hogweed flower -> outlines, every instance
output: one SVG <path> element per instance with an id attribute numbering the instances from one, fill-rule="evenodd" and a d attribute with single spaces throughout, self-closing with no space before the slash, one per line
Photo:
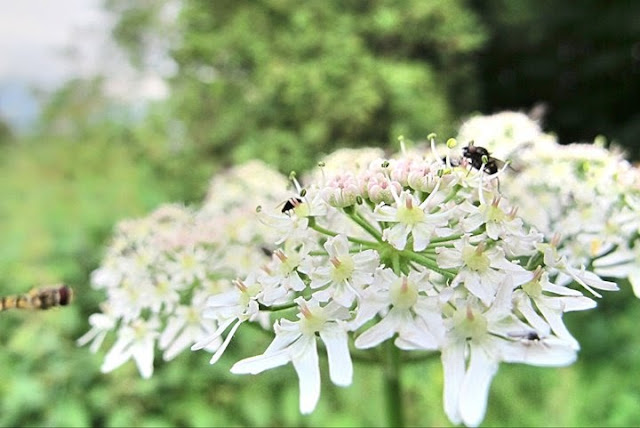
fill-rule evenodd
<path id="1" fill-rule="evenodd" d="M 330 378 L 341 387 L 351 382 L 351 359 L 346 337 L 355 336 L 354 348 L 362 350 L 381 346 L 393 338 L 393 345 L 403 350 L 440 351 L 445 372 L 445 408 L 452 421 L 477 426 L 485 414 L 487 391 L 500 362 L 516 362 L 546 366 L 564 366 L 574 361 L 579 347 L 562 322 L 564 311 L 590 309 L 593 302 L 576 289 L 551 282 L 568 272 L 576 281 L 612 291 L 615 287 L 571 263 L 571 258 L 550 258 L 545 250 L 554 246 L 518 216 L 518 211 L 498 190 L 498 181 L 480 171 L 402 153 L 392 159 L 375 158 L 367 167 L 334 168 L 324 161 L 321 173 L 315 173 L 302 191 L 299 186 L 291 210 L 262 206 L 261 219 L 281 234 L 268 247 L 273 249 L 272 261 L 257 267 L 245 275 L 256 288 L 251 298 L 259 313 L 270 313 L 278 319 L 274 325 L 275 339 L 263 354 L 242 360 L 232 367 L 232 372 L 254 374 L 292 362 L 300 379 L 300 409 L 304 414 L 313 411 L 320 394 L 317 337 L 321 337 L 329 356 Z M 222 299 L 210 298 L 210 310 L 222 311 Z M 236 300 L 227 302 L 227 310 L 233 312 Z M 218 358 L 225 345 L 216 352 Z"/>
<path id="2" fill-rule="evenodd" d="M 284 194 L 279 201 L 259 201 L 259 193 L 244 193 L 241 199 L 222 198 L 225 205 L 245 207 L 248 200 L 261 207 L 253 222 L 238 214 L 231 223 L 233 242 L 225 242 L 218 230 L 209 230 L 197 240 L 196 248 L 208 252 L 206 257 L 196 256 L 190 239 L 180 239 L 180 247 L 164 253 L 152 234 L 146 233 L 133 248 L 140 260 L 132 264 L 127 244 L 118 243 L 118 257 L 108 259 L 96 276 L 96 282 L 110 294 L 110 305 L 124 307 L 116 317 L 130 345 L 129 326 L 151 310 L 153 318 L 168 319 L 166 328 L 149 329 L 142 349 L 151 349 L 157 337 L 167 359 L 186 347 L 214 352 L 211 362 L 216 364 L 247 323 L 258 323 L 276 335 L 264 353 L 238 361 L 230 371 L 239 374 L 256 374 L 292 362 L 299 379 L 301 413 L 311 413 L 318 404 L 321 388 L 318 346 L 325 348 L 329 361 L 329 377 L 335 385 L 346 386 L 353 382 L 352 355 L 380 346 L 430 356 L 440 352 L 444 373 L 444 410 L 452 422 L 475 426 L 483 421 L 491 382 L 501 362 L 560 367 L 575 362 L 579 346 L 561 319 L 565 312 L 594 308 L 596 302 L 584 296 L 576 284 L 599 296 L 594 289 L 610 291 L 618 288 L 583 266 L 591 266 L 564 249 L 562 242 L 522 217 L 530 210 L 501 192 L 512 180 L 504 168 L 490 175 L 455 160 L 461 157 L 452 139 L 438 156 L 404 152 L 385 160 L 377 150 L 359 158 L 356 150 L 325 159 L 322 167 L 304 180 L 304 189 L 295 180 L 295 194 Z M 159 277 L 158 270 L 169 279 L 180 299 L 170 292 L 157 293 L 153 306 L 147 304 L 149 293 L 137 297 L 127 285 L 134 280 L 148 288 Z M 199 290 L 206 285 L 212 294 L 191 304 L 199 310 L 185 311 L 184 289 Z M 144 363 L 144 375 L 149 374 L 148 351 L 125 352 L 120 344 L 111 359 L 117 363 L 134 354 Z M 190 254 L 198 266 L 190 266 L 189 275 L 174 272 L 175 254 Z M 251 256 L 239 264 L 227 255 L 244 244 Z M 94 328 L 83 341 L 100 340 L 103 322 L 96 318 Z M 390 352 L 387 370 L 400 370 L 400 352 Z M 187 225 L 179 221 L 181 231 L 192 231 L 200 216 L 186 216 Z M 201 212 L 215 211 L 215 191 Z M 169 257 L 173 263 L 162 264 L 163 257 Z M 339 165 L 333 165 L 331 159 L 340 159 Z M 134 229 L 157 230 L 152 226 Z"/>

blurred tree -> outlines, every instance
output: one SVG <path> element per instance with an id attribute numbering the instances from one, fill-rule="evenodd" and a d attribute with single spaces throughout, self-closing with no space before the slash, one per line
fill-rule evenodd
<path id="1" fill-rule="evenodd" d="M 1 117 L 0 118 L 0 145 L 3 145 L 11 141 L 14 137 L 13 132 L 8 122 L 6 121 Z"/>
<path id="2" fill-rule="evenodd" d="M 592 140 L 597 134 L 603 134 L 626 146 L 636 159 L 640 157 L 640 116 L 637 105 L 640 94 L 640 2 L 630 1 L 607 2 L 600 0 L 584 0 L 579 3 L 548 0 L 491 0 L 487 1 L 475 1 L 475 7 L 491 32 L 491 38 L 479 57 L 482 74 L 483 97 L 482 108 L 486 113 L 502 109 L 521 109 L 542 101 L 548 105 L 548 114 L 545 118 L 546 127 L 558 133 L 562 141 Z"/>
<path id="3" fill-rule="evenodd" d="M 134 57 L 149 57 L 144 45 L 160 46 L 153 41 L 168 33 L 174 36 L 170 52 L 177 69 L 171 80 L 173 113 L 185 126 L 187 140 L 202 153 L 226 163 L 256 157 L 269 161 L 286 171 L 312 166 L 319 152 L 327 152 L 341 146 L 387 145 L 402 134 L 419 139 L 434 131 L 449 135 L 455 127 L 455 118 L 475 105 L 476 92 L 473 82 L 474 65 L 471 54 L 481 46 L 485 38 L 484 30 L 464 0 L 423 2 L 419 0 L 375 1 L 335 0 L 300 2 L 289 0 L 267 1 L 175 1 L 135 3 L 111 0 L 106 5 L 120 17 L 113 34 Z M 175 10 L 179 3 L 179 19 L 173 19 L 171 32 L 166 19 L 167 9 Z"/>
<path id="4" fill-rule="evenodd" d="M 104 85 L 108 79 L 103 76 L 96 76 L 87 79 L 79 78 L 70 80 L 52 93 L 43 93 L 38 95 L 43 99 L 43 105 L 36 129 L 35 139 L 50 139 L 54 137 L 80 145 L 93 144 L 96 150 L 117 150 L 121 147 L 125 147 L 131 157 L 137 160 L 142 168 L 148 168 L 153 171 L 158 181 L 165 185 L 165 190 L 170 199 L 185 202 L 200 201 L 206 191 L 208 179 L 216 169 L 216 164 L 209 159 L 201 159 L 192 147 L 184 143 L 184 134 L 178 122 L 169 118 L 168 108 L 165 102 L 142 101 L 135 103 L 108 95 Z"/>

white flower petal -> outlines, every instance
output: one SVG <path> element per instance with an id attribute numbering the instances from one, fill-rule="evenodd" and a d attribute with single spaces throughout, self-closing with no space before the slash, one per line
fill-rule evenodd
<path id="1" fill-rule="evenodd" d="M 392 227 L 384 230 L 383 235 L 383 239 L 391 244 L 395 248 L 401 250 L 405 248 L 409 231 L 406 225 L 399 223 Z"/>
<path id="2" fill-rule="evenodd" d="M 631 283 L 634 293 L 636 297 L 640 298 L 640 268 L 636 267 L 629 275 L 629 282 Z"/>
<path id="3" fill-rule="evenodd" d="M 465 277 L 463 282 L 466 289 L 481 300 L 485 305 L 490 305 L 493 300 L 497 290 L 491 286 L 491 282 L 480 279 L 478 275 L 474 273 L 468 273 Z M 495 282 L 492 283 L 496 284 Z"/>
<path id="4" fill-rule="evenodd" d="M 170 319 L 160 337 L 158 345 L 159 345 L 160 349 L 165 349 L 173 340 L 186 323 L 186 318 L 179 316 L 175 316 Z"/>
<path id="5" fill-rule="evenodd" d="M 486 232 L 489 237 L 494 240 L 498 239 L 502 231 L 502 225 L 492 221 L 490 221 L 486 223 Z"/>
<path id="6" fill-rule="evenodd" d="M 373 214 L 374 219 L 378 221 L 393 222 L 397 222 L 396 216 L 397 214 L 397 208 L 387 205 L 381 204 L 376 207 L 374 211 L 374 216 Z"/>
<path id="7" fill-rule="evenodd" d="M 277 321 L 274 325 L 274 330 L 276 335 L 271 343 L 266 350 L 265 353 L 270 353 L 278 351 L 287 347 L 294 343 L 300 336 L 299 324 L 285 319 L 281 319 L 279 324 Z"/>
<path id="8" fill-rule="evenodd" d="M 320 396 L 320 388 L 321 384 L 318 357 L 317 347 L 315 337 L 303 337 L 297 344 L 292 361 L 299 379 L 299 400 L 300 412 L 303 414 L 310 414 L 315 408 Z"/>
<path id="9" fill-rule="evenodd" d="M 574 297 L 550 297 L 544 300 L 553 300 L 558 301 L 563 309 L 563 312 L 567 312 L 591 309 L 597 307 L 597 302 L 585 296 L 578 296 Z"/>
<path id="10" fill-rule="evenodd" d="M 107 353 L 101 367 L 102 373 L 107 373 L 115 369 L 123 364 L 131 358 L 133 354 L 131 347 L 131 340 L 128 338 L 120 337 Z"/>
<path id="11" fill-rule="evenodd" d="M 414 251 L 422 251 L 426 248 L 430 241 L 433 230 L 433 226 L 422 223 L 417 223 L 419 224 L 414 225 L 412 231 L 413 243 L 413 247 Z"/>
<path id="12" fill-rule="evenodd" d="M 634 264 L 633 262 L 629 262 L 631 263 L 612 266 L 608 266 L 602 267 L 594 266 L 594 272 L 598 275 L 602 277 L 615 278 L 626 278 L 629 274 L 630 270 L 633 268 Z"/>
<path id="13" fill-rule="evenodd" d="M 355 342 L 355 346 L 360 349 L 365 349 L 373 347 L 392 337 L 397 330 L 398 326 L 397 320 L 389 314 L 376 324 L 368 329 L 357 338 Z"/>
<path id="14" fill-rule="evenodd" d="M 605 256 L 597 258 L 593 262 L 594 267 L 613 267 L 614 265 L 625 264 L 634 260 L 635 256 L 633 252 L 627 249 L 619 249 Z"/>
<path id="15" fill-rule="evenodd" d="M 231 329 L 222 343 L 215 352 L 210 360 L 210 364 L 215 364 L 220 358 L 228 346 L 235 333 L 239 327 L 243 322 L 239 320 Z"/>
<path id="16" fill-rule="evenodd" d="M 437 248 L 437 263 L 440 268 L 453 268 L 458 267 L 462 265 L 461 253 L 457 250 L 444 248 Z"/>
<path id="17" fill-rule="evenodd" d="M 468 216 L 464 218 L 461 223 L 464 231 L 467 232 L 472 232 L 482 225 L 484 222 L 484 218 L 479 212 L 475 212 L 475 213 Z"/>
<path id="18" fill-rule="evenodd" d="M 459 403 L 461 388 L 465 373 L 465 359 L 464 355 L 465 347 L 465 343 L 455 343 L 443 348 L 441 356 L 442 366 L 443 364 L 444 380 L 443 399 L 445 412 L 452 423 L 457 424 L 461 422 L 461 416 L 459 410 Z"/>
<path id="19" fill-rule="evenodd" d="M 102 344 L 107 335 L 107 331 L 101 331 L 96 334 L 94 339 L 90 346 L 90 352 L 95 353 L 96 353 Z"/>
<path id="20" fill-rule="evenodd" d="M 326 345 L 329 365 L 330 377 L 333 383 L 340 386 L 347 386 L 352 383 L 353 371 L 353 367 L 348 345 L 348 336 L 342 327 L 337 326 L 330 328 L 328 327 L 320 331 L 320 337 Z"/>
<path id="21" fill-rule="evenodd" d="M 562 312 L 555 311 L 548 306 L 543 304 L 537 304 L 538 308 L 544 317 L 546 319 L 555 335 L 562 339 L 571 344 L 574 349 L 579 349 L 579 344 L 575 338 L 571 334 L 566 327 L 562 319 Z"/>
<path id="22" fill-rule="evenodd" d="M 166 361 L 170 361 L 181 352 L 189 347 L 193 342 L 193 326 L 189 326 L 179 335 L 175 339 L 172 343 L 164 343 L 165 352 L 163 354 L 163 359 Z M 160 349 L 164 348 L 159 345 Z"/>
<path id="23" fill-rule="evenodd" d="M 207 307 L 225 307 L 232 306 L 238 304 L 241 294 L 235 289 L 221 293 L 210 296 L 207 300 Z"/>
<path id="24" fill-rule="evenodd" d="M 602 280 L 602 279 L 592 272 L 586 271 L 582 271 L 580 274 L 581 279 L 588 285 L 595 288 L 608 291 L 615 291 L 620 290 L 615 282 Z"/>
<path id="25" fill-rule="evenodd" d="M 423 318 L 418 318 L 414 320 L 411 319 L 404 321 L 400 328 L 399 336 L 394 343 L 401 349 L 408 350 L 420 349 L 423 350 L 434 350 L 438 349 L 438 341 L 427 325 Z"/>
<path id="26" fill-rule="evenodd" d="M 523 292 L 518 299 L 518 305 L 517 307 L 524 317 L 531 325 L 535 331 L 539 332 L 543 332 L 549 329 L 547 322 L 539 315 L 533 307 L 532 303 L 528 296 Z"/>
<path id="27" fill-rule="evenodd" d="M 542 289 L 551 293 L 557 294 L 565 296 L 582 296 L 582 293 L 580 291 L 564 286 L 557 285 L 547 281 L 543 285 Z"/>
<path id="28" fill-rule="evenodd" d="M 498 363 L 489 356 L 482 348 L 472 345 L 470 351 L 470 358 L 469 367 L 461 386 L 460 397 L 460 414 L 463 422 L 468 426 L 478 426 L 484 418 L 485 414 L 490 384 L 498 368 Z"/>
<path id="29" fill-rule="evenodd" d="M 133 357 L 141 376 L 146 379 L 150 378 L 153 373 L 154 345 L 154 339 L 151 337 L 146 337 L 145 339 L 133 347 Z"/>
<path id="30" fill-rule="evenodd" d="M 235 363 L 231 368 L 231 373 L 238 374 L 257 374 L 265 370 L 266 370 L 284 365 L 291 361 L 291 357 L 288 349 L 284 349 L 267 355 L 263 354 L 257 356 L 246 358 Z"/>
<path id="31" fill-rule="evenodd" d="M 197 341 L 197 342 L 192 345 L 190 349 L 193 351 L 200 350 L 208 346 L 213 342 L 217 340 L 228 327 L 230 325 L 238 318 L 228 318 L 220 323 L 216 331 L 210 335 Z"/>
<path id="32" fill-rule="evenodd" d="M 544 338 L 541 340 L 530 340 L 504 341 L 500 346 L 501 356 L 505 362 L 518 363 L 523 363 L 536 366 L 547 367 L 560 367 L 569 365 L 576 361 L 577 355 L 576 349 L 571 344 L 558 339 L 548 338 Z"/>

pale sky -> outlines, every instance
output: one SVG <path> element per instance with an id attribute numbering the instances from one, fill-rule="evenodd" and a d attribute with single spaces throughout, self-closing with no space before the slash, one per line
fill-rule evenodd
<path id="1" fill-rule="evenodd" d="M 14 122 L 22 122 L 24 115 L 34 115 L 33 111 L 27 112 L 29 100 L 25 100 L 25 88 L 35 87 L 48 90 L 54 89 L 71 77 L 86 77 L 101 72 L 109 75 L 107 91 L 110 95 L 126 99 L 161 98 L 167 94 L 167 87 L 159 76 L 138 76 L 129 66 L 124 55 L 110 41 L 109 34 L 113 18 L 101 9 L 102 0 L 0 0 L 0 114 Z"/>
<path id="2" fill-rule="evenodd" d="M 103 43 L 108 34 L 110 24 L 108 15 L 100 10 L 100 0 L 0 0 L 0 80 L 18 80 L 25 81 L 38 85 L 48 85 L 58 83 L 70 74 L 83 74 L 91 71 L 90 49 Z M 65 60 L 64 55 L 71 47 L 83 53 L 79 61 Z"/>

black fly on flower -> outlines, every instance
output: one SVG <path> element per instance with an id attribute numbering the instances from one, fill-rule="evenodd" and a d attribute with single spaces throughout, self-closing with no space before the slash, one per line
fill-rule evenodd
<path id="1" fill-rule="evenodd" d="M 469 159 L 472 167 L 478 170 L 483 170 L 489 174 L 495 174 L 507 164 L 503 161 L 491 156 L 489 151 L 485 148 L 480 146 L 475 146 L 473 141 L 470 141 L 467 147 L 463 147 L 463 157 Z"/>
<path id="2" fill-rule="evenodd" d="M 290 215 L 293 210 L 298 206 L 303 203 L 302 199 L 298 197 L 293 197 L 284 202 L 282 207 L 281 212 Z"/>
<path id="3" fill-rule="evenodd" d="M 532 341 L 538 342 L 542 340 L 538 333 L 536 331 L 532 330 L 531 331 L 521 332 L 514 332 L 508 333 L 509 337 L 516 338 L 528 341 L 529 342 L 534 342 Z"/>

